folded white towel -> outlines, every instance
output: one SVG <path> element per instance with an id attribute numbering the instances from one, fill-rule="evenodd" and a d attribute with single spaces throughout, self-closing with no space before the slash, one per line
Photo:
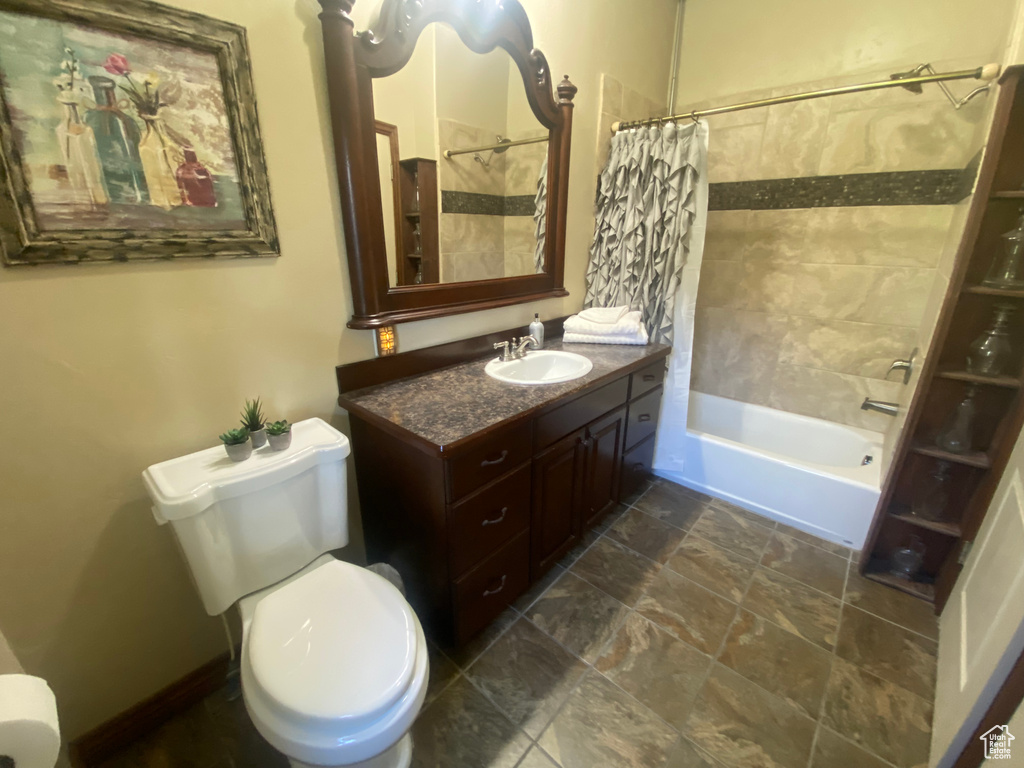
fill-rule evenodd
<path id="1" fill-rule="evenodd" d="M 629 310 L 628 306 L 624 305 L 623 306 L 602 308 L 594 307 L 582 310 L 578 313 L 578 317 L 591 322 L 605 324 L 613 324 L 618 322 Z"/>
<path id="2" fill-rule="evenodd" d="M 636 333 L 609 334 L 593 334 L 565 332 L 562 338 L 563 343 L 580 343 L 626 345 L 646 345 L 649 341 L 648 331 L 642 325 Z"/>
<path id="3" fill-rule="evenodd" d="M 570 333 L 612 335 L 633 334 L 643 327 L 640 310 L 625 313 L 616 323 L 607 323 L 590 321 L 579 315 L 574 315 L 567 318 L 564 323 L 564 331 Z"/>

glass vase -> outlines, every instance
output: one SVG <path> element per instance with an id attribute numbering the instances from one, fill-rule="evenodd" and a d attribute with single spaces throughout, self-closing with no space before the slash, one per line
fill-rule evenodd
<path id="1" fill-rule="evenodd" d="M 976 413 L 976 407 L 974 399 L 977 389 L 973 386 L 969 386 L 963 398 L 954 410 L 946 424 L 937 437 L 936 442 L 938 447 L 951 453 L 960 454 L 965 454 L 973 451 L 974 429 L 974 424 Z"/>
<path id="2" fill-rule="evenodd" d="M 148 202 L 147 185 L 139 153 L 139 130 L 135 121 L 119 109 L 116 102 L 114 81 L 107 77 L 93 76 L 88 78 L 94 92 L 96 106 L 86 114 L 86 121 L 94 135 L 107 193 L 113 203 L 138 204 Z"/>
<path id="3" fill-rule="evenodd" d="M 174 150 L 176 146 L 165 133 L 162 119 L 155 115 L 141 115 L 147 129 L 139 145 L 139 150 L 152 204 L 168 210 L 183 204 L 182 194 L 178 184 L 176 170 L 179 164 Z"/>
<path id="4" fill-rule="evenodd" d="M 995 259 L 988 273 L 981 283 L 986 286 L 999 288 L 1016 289 L 1024 288 L 1024 214 L 1018 222 L 1017 228 L 1002 235 L 1004 242 L 1004 256 Z"/>
<path id="5" fill-rule="evenodd" d="M 1007 330 L 1009 319 L 1015 308 L 1012 304 L 996 304 L 992 325 L 972 342 L 968 349 L 966 368 L 969 373 L 993 377 L 1001 375 L 1006 369 L 1012 355 L 1012 351 Z"/>
<path id="6" fill-rule="evenodd" d="M 909 542 L 906 546 L 895 549 L 890 559 L 890 569 L 893 574 L 903 579 L 912 580 L 918 575 L 923 564 L 926 548 L 920 537 L 912 535 Z"/>
<path id="7" fill-rule="evenodd" d="M 945 461 L 937 461 L 924 480 L 916 490 L 916 494 L 911 504 L 911 510 L 913 514 L 925 520 L 939 522 L 944 521 L 948 514 L 948 505 L 951 487 L 951 465 Z"/>
<path id="8" fill-rule="evenodd" d="M 110 202 L 105 187 L 94 134 L 91 128 L 82 122 L 78 109 L 78 104 L 71 98 L 57 98 L 64 111 L 62 120 L 56 130 L 56 134 L 64 164 L 73 192 L 74 202 L 95 205 L 102 205 Z"/>

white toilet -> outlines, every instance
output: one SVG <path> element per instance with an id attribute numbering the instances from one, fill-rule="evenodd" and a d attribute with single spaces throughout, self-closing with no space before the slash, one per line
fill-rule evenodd
<path id="1" fill-rule="evenodd" d="M 423 704 L 428 677 L 427 647 L 419 620 L 396 587 L 372 571 L 334 559 L 328 552 L 348 544 L 346 462 L 350 450 L 347 438 L 318 418 L 293 424 L 291 448 L 277 453 L 262 447 L 247 461 L 232 463 L 220 446 L 152 466 L 142 473 L 158 524 L 171 523 L 208 614 L 221 614 L 237 601 L 243 624 L 241 676 L 245 706 L 258 731 L 296 766 L 355 766 L 359 768 L 404 768 L 411 763 L 411 726 Z"/>

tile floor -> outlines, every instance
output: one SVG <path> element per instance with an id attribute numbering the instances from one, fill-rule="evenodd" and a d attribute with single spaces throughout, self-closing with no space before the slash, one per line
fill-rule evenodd
<path id="1" fill-rule="evenodd" d="M 414 728 L 414 765 L 425 768 L 655 768 L 910 768 L 927 764 L 934 684 L 937 625 L 929 605 L 860 577 L 849 550 L 706 496 L 660 481 L 617 511 L 468 647 L 446 654 L 432 647 L 429 697 Z M 288 765 L 255 733 L 240 701 L 230 702 L 219 692 L 103 764 L 105 768 L 184 766 L 210 768 Z"/>

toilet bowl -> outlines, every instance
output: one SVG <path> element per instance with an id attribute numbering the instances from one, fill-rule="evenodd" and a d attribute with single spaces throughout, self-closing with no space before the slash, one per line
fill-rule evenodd
<path id="1" fill-rule="evenodd" d="M 157 523 L 171 525 L 208 614 L 217 615 L 237 604 L 242 620 L 241 682 L 245 706 L 257 730 L 295 766 L 350 766 L 356 768 L 408 768 L 413 753 L 409 730 L 424 701 L 428 679 L 428 649 L 419 620 L 397 587 L 372 571 L 338 560 L 328 553 L 348 544 L 346 461 L 349 451 L 348 438 L 318 418 L 293 424 L 291 446 L 284 451 L 257 450 L 247 462 L 226 461 L 222 448 L 212 448 L 149 467 L 143 474 Z"/>
<path id="2" fill-rule="evenodd" d="M 360 768 L 406 768 L 411 760 L 411 742 L 407 734 L 424 700 L 428 675 L 427 647 L 420 623 L 401 593 L 385 579 L 360 567 L 327 556 L 320 558 L 293 578 L 240 600 L 239 607 L 243 622 L 241 674 L 244 703 L 256 728 L 269 743 L 291 759 L 293 766 L 354 766 Z"/>

